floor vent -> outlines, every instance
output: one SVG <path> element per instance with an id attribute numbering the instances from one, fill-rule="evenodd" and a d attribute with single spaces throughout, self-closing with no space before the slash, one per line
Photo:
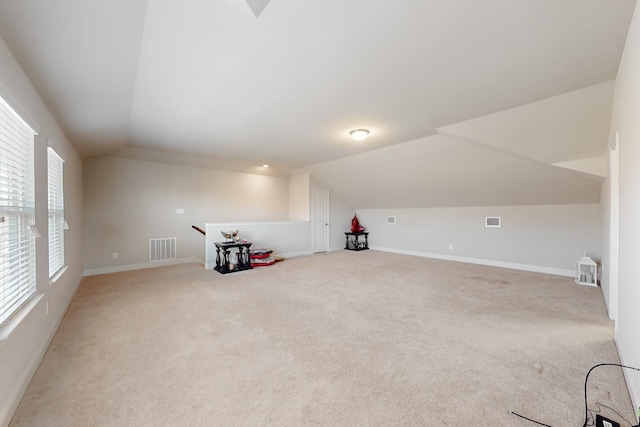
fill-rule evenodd
<path id="1" fill-rule="evenodd" d="M 158 238 L 154 239 L 149 239 L 149 260 L 150 262 L 176 259 L 176 238 Z"/>

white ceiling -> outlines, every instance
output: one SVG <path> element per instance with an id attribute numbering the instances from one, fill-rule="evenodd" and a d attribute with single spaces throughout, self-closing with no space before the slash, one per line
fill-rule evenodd
<path id="1" fill-rule="evenodd" d="M 85 157 L 109 153 L 136 157 L 192 159 L 250 172 L 258 165 L 270 163 L 273 174 L 287 174 L 290 170 L 432 135 L 447 126 L 614 79 L 636 0 L 375 0 L 271 0 L 257 17 L 245 0 L 1 0 L 0 5 L 0 34 L 80 154 Z M 530 143 L 505 134 L 496 143 L 502 150 L 531 155 Z M 533 155 L 552 161 L 568 160 L 571 144 L 557 151 Z M 372 130 L 365 143 L 353 143 L 347 132 L 362 127 Z M 464 133 L 473 128 L 472 122 L 448 131 Z"/>
<path id="2" fill-rule="evenodd" d="M 615 85 L 615 81 L 609 81 L 532 103 L 439 128 L 439 132 L 481 144 L 488 145 L 506 152 L 516 153 L 526 157 L 550 164 L 578 159 L 592 158 L 605 155 L 609 136 L 609 128 Z"/>

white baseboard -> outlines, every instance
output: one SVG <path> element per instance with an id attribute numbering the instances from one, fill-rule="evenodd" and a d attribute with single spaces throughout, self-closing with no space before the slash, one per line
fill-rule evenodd
<path id="1" fill-rule="evenodd" d="M 181 264 L 192 263 L 197 263 L 204 264 L 203 262 L 195 257 L 186 257 L 188 258 L 183 258 L 171 260 L 159 261 L 136 264 L 123 265 L 119 266 L 90 269 L 84 270 L 84 277 L 88 276 L 136 270 Z"/>
<path id="2" fill-rule="evenodd" d="M 409 255 L 459 262 L 490 266 L 549 274 L 568 277 L 574 277 L 574 270 L 563 269 L 551 267 L 539 266 L 499 261 L 474 258 L 424 252 L 372 246 L 370 249 L 380 251 Z"/>

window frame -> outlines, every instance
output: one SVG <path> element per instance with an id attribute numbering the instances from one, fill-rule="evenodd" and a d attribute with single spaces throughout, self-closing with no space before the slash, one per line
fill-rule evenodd
<path id="1" fill-rule="evenodd" d="M 38 234 L 35 224 L 35 138 L 37 133 L 16 111 L 4 98 L 0 95 L 0 251 L 2 258 L 0 265 L 0 327 L 4 324 L 26 304 L 37 293 L 36 272 L 36 238 Z"/>
<path id="2" fill-rule="evenodd" d="M 47 187 L 48 193 L 48 255 L 49 265 L 48 269 L 49 279 L 52 280 L 65 266 L 65 258 L 64 231 L 68 227 L 64 214 L 64 160 L 50 145 L 47 149 L 47 166 L 48 182 Z"/>

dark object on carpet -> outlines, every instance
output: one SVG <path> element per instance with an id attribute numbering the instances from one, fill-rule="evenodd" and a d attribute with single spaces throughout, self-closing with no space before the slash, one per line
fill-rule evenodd
<path id="1" fill-rule="evenodd" d="M 596 417 L 596 422 L 595 426 L 598 427 L 620 427 L 620 424 L 616 422 L 597 414 Z"/>

